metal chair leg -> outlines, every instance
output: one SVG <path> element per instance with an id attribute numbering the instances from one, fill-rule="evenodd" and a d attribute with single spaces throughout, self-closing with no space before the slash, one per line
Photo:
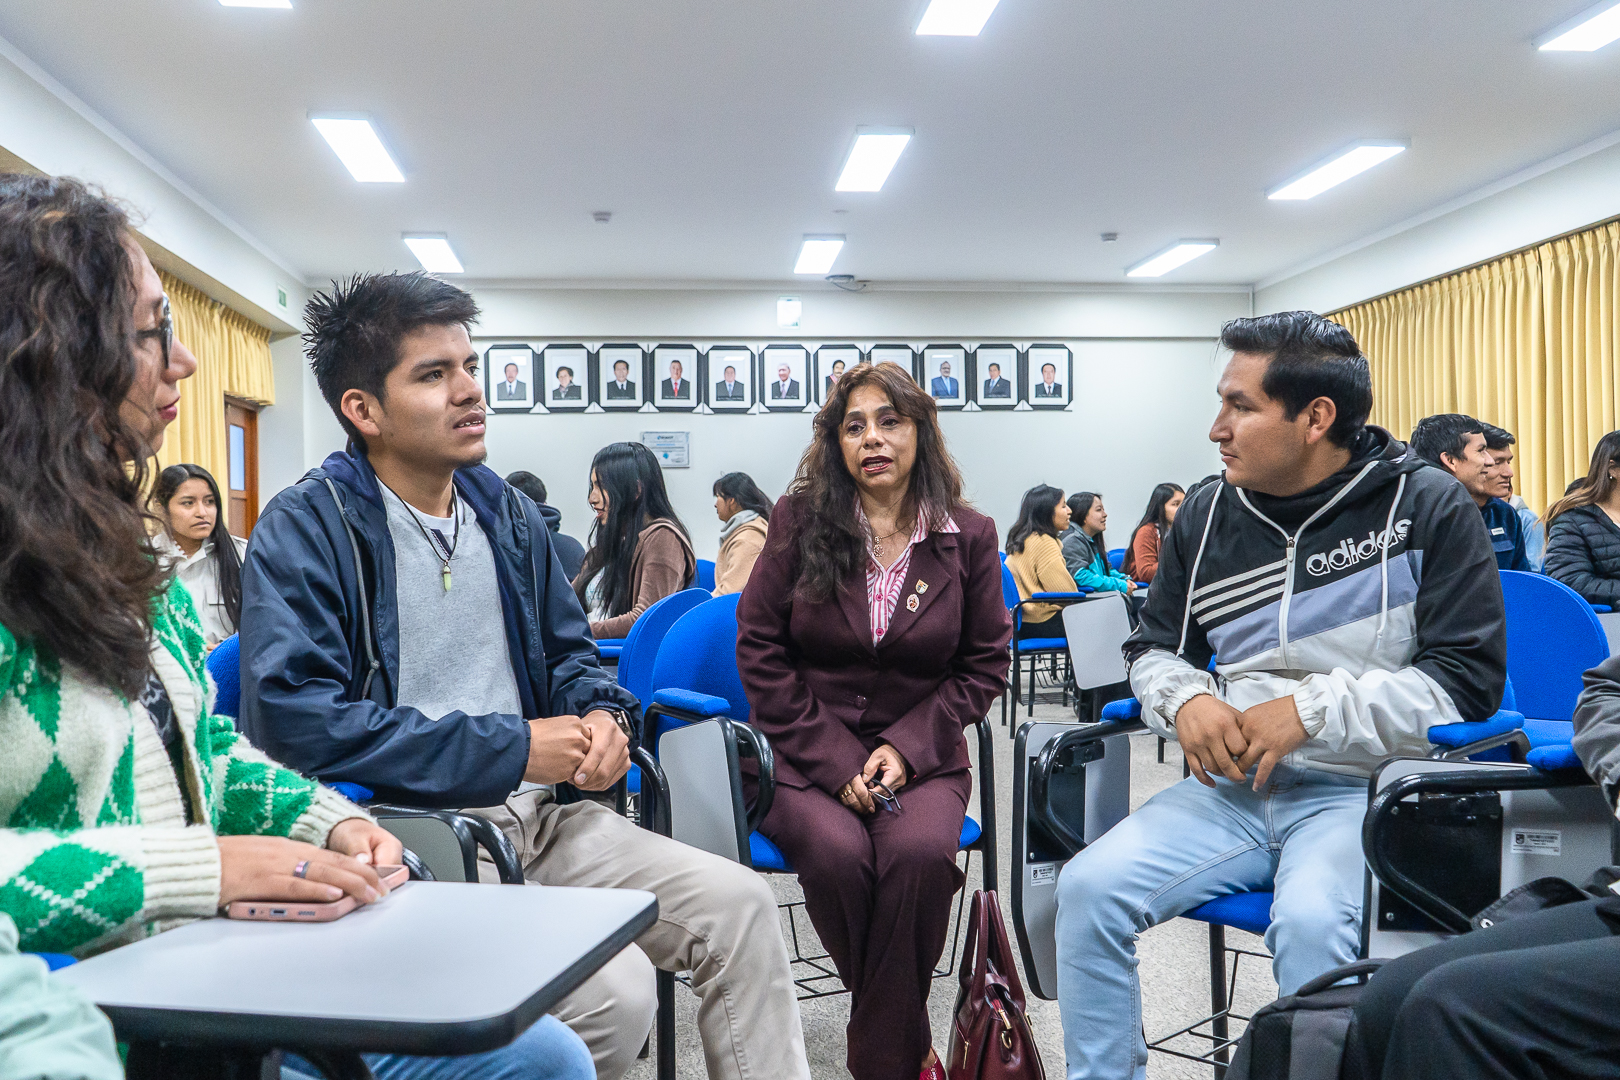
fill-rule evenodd
<path id="1" fill-rule="evenodd" d="M 658 1080 L 676 1080 L 674 987 L 676 978 L 673 973 L 659 970 L 656 977 L 657 1007 L 656 1039 L 657 1047 L 656 1073 Z"/>
<path id="2" fill-rule="evenodd" d="M 1225 1045 L 1229 1037 L 1228 1014 L 1230 1003 L 1227 992 L 1225 954 L 1225 927 L 1211 922 L 1209 930 L 1209 942 L 1212 1033 L 1216 1041 L 1214 1072 L 1214 1080 L 1224 1080 L 1229 1053 Z"/>

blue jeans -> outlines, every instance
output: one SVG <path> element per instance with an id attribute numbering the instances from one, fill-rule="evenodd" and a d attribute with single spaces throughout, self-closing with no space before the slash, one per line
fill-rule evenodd
<path id="1" fill-rule="evenodd" d="M 377 1080 L 596 1080 L 592 1057 L 581 1039 L 555 1017 L 544 1016 L 506 1047 L 494 1051 L 458 1057 L 416 1057 L 392 1054 L 368 1054 L 363 1056 Z M 313 1080 L 320 1075 L 316 1069 L 291 1053 L 285 1057 L 281 1080 Z"/>
<path id="2" fill-rule="evenodd" d="M 1218 777 L 1213 791 L 1190 777 L 1160 793 L 1070 860 L 1060 873 L 1056 922 L 1058 992 L 1069 1080 L 1146 1078 L 1147 1051 L 1143 1035 L 1135 941 L 1140 932 L 1223 894 L 1275 890 L 1267 941 L 1281 994 L 1287 995 L 1318 974 L 1357 958 L 1364 884 L 1360 829 L 1367 804 L 1368 780 L 1279 765 L 1263 792 Z"/>

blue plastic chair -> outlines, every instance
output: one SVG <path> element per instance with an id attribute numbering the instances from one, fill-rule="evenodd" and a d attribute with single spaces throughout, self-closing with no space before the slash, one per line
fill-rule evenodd
<path id="1" fill-rule="evenodd" d="M 654 664 L 661 645 L 670 630 L 683 615 L 712 598 L 710 591 L 700 587 L 694 587 L 666 596 L 649 607 L 633 625 L 620 651 L 617 677 L 619 684 L 643 702 L 651 701 L 654 686 L 653 679 Z"/>
<path id="2" fill-rule="evenodd" d="M 1572 747 L 1574 710 L 1583 686 L 1582 674 L 1609 658 L 1608 639 L 1591 605 L 1567 585 L 1546 575 L 1502 570 L 1500 574 L 1507 617 L 1508 669 L 1517 701 L 1517 711 L 1524 715 L 1523 730 L 1531 746 L 1525 760 L 1545 770 L 1580 767 Z"/>
<path id="3" fill-rule="evenodd" d="M 240 645 L 238 635 L 234 633 L 222 641 L 207 657 L 205 665 L 216 686 L 216 694 L 213 712 L 236 720 L 240 716 Z"/>
<path id="4" fill-rule="evenodd" d="M 715 580 L 716 564 L 713 560 L 699 559 L 696 562 L 696 576 L 694 587 L 701 589 L 712 594 L 715 587 Z"/>
<path id="5" fill-rule="evenodd" d="M 1122 569 L 1126 549 L 1122 547 L 1108 550 L 1107 555 L 1108 561 L 1112 569 L 1117 570 Z"/>
<path id="6" fill-rule="evenodd" d="M 1073 593 L 1036 593 L 1027 601 L 1022 599 L 1011 571 L 1006 565 L 1006 554 L 1002 553 L 1002 579 L 1003 599 L 1013 619 L 1011 696 L 1015 707 L 1021 699 L 1023 658 L 1044 655 L 1061 655 L 1067 663 L 1068 643 L 1065 636 L 1019 639 L 1018 632 L 1021 627 L 1024 606 L 1031 603 L 1063 603 L 1081 600 L 1092 592 L 1088 587 Z M 1032 665 L 1030 676 L 1029 716 L 1033 716 L 1035 672 Z M 1003 726 L 1008 726 L 1007 711 L 1003 708 Z M 1065 684 L 1063 703 L 1067 704 L 1067 689 Z"/>
<path id="7" fill-rule="evenodd" d="M 621 657 L 627 639 L 599 639 L 597 644 L 602 662 L 617 664 Z"/>

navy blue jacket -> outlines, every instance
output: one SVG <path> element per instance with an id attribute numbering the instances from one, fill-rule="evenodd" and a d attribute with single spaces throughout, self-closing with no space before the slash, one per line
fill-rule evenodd
<path id="1" fill-rule="evenodd" d="M 1492 497 L 1481 509 L 1490 537 L 1499 570 L 1535 572 L 1528 558 L 1522 522 L 1516 510 L 1504 500 Z"/>
<path id="2" fill-rule="evenodd" d="M 596 705 L 617 705 L 639 718 L 639 703 L 604 672 L 584 613 L 557 558 L 551 533 L 535 504 L 481 464 L 455 473 L 456 490 L 472 506 L 493 550 L 509 650 L 524 715 L 451 713 L 437 718 L 397 704 L 399 637 L 394 551 L 378 479 L 362 453 L 337 453 L 271 500 L 254 528 L 243 569 L 241 726 L 250 740 L 275 759 L 323 781 L 358 782 L 386 801 L 428 807 L 476 807 L 501 804 L 524 778 L 531 734 L 525 718 L 584 713 Z M 328 480 L 341 498 L 341 514 Z"/>

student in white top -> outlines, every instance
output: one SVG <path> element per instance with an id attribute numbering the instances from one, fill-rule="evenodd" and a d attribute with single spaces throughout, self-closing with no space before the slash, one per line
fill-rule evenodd
<path id="1" fill-rule="evenodd" d="M 164 525 L 156 544 L 193 597 L 209 651 L 237 630 L 242 605 L 241 568 L 247 542 L 230 534 L 220 510 L 221 500 L 217 483 L 208 471 L 194 464 L 177 464 L 164 469 L 157 480 L 150 503 Z"/>

